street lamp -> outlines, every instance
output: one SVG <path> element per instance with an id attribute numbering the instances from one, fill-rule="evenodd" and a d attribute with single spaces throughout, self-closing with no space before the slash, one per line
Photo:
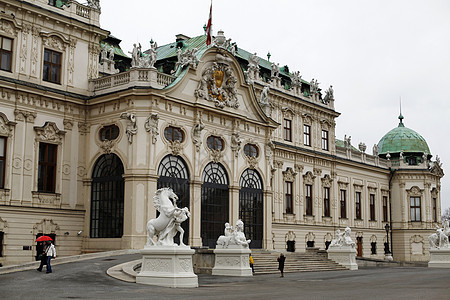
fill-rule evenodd
<path id="1" fill-rule="evenodd" d="M 389 261 L 392 261 L 393 259 L 392 254 L 389 248 L 389 235 L 390 225 L 387 223 L 386 222 L 385 228 L 387 236 L 385 251 L 385 259 Z"/>
<path id="2" fill-rule="evenodd" d="M 389 231 L 390 227 L 388 223 L 386 223 L 385 228 L 387 236 L 386 242 L 385 253 L 387 255 L 391 254 L 390 253 L 389 244 Z"/>

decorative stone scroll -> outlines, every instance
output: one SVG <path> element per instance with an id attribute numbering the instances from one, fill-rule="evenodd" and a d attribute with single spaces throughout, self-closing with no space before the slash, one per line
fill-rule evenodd
<path id="1" fill-rule="evenodd" d="M 216 107 L 222 108 L 226 107 L 237 108 L 240 106 L 236 95 L 237 93 L 236 87 L 237 79 L 232 69 L 229 65 L 229 59 L 217 53 L 216 59 L 212 64 L 205 68 L 202 74 L 202 78 L 195 92 L 195 96 L 206 100 L 214 102 Z"/>
<path id="2" fill-rule="evenodd" d="M 126 135 L 127 133 L 128 140 L 131 145 L 132 142 L 132 138 L 137 132 L 136 118 L 134 114 L 133 113 L 129 113 L 125 112 L 120 114 L 120 118 L 125 119 L 127 120 Z"/>
<path id="3" fill-rule="evenodd" d="M 148 116 L 144 125 L 145 128 L 147 132 L 150 132 L 152 136 L 152 142 L 154 145 L 157 141 L 157 138 L 159 134 L 158 129 L 159 115 L 156 113 L 152 113 L 149 117 Z"/>

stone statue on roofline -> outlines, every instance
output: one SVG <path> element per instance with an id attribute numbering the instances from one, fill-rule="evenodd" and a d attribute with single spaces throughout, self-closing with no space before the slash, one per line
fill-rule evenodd
<path id="1" fill-rule="evenodd" d="M 297 87 L 301 88 L 302 82 L 301 84 L 301 80 L 302 76 L 301 76 L 299 71 L 295 71 L 297 72 L 293 72 L 292 76 L 291 74 L 292 87 Z"/>
<path id="2" fill-rule="evenodd" d="M 87 0 L 87 6 L 97 10 L 100 12 L 101 12 L 100 0 Z"/>
<path id="3" fill-rule="evenodd" d="M 328 90 L 326 90 L 326 94 L 324 98 L 322 99 L 322 103 L 327 104 L 331 103 L 330 102 L 330 101 L 334 101 L 334 91 L 331 85 L 330 86 Z"/>
<path id="4" fill-rule="evenodd" d="M 172 74 L 176 73 L 179 69 L 183 69 L 184 67 L 189 66 L 195 69 L 200 61 L 197 57 L 197 53 L 198 49 L 197 48 L 189 49 L 187 49 L 184 53 L 180 47 L 179 47 L 177 51 L 177 57 L 178 61 L 176 62 L 174 70 L 171 71 Z"/>
<path id="5" fill-rule="evenodd" d="M 280 73 L 279 62 L 278 64 L 272 63 L 271 68 L 271 75 L 272 79 L 274 77 L 279 77 Z"/>

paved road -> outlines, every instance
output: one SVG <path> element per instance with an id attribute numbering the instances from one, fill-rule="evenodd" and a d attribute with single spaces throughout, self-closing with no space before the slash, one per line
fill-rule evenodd
<path id="1" fill-rule="evenodd" d="M 111 278 L 106 274 L 106 270 L 115 265 L 140 258 L 140 254 L 132 254 L 87 260 L 53 266 L 54 273 L 50 274 L 41 273 L 34 270 L 24 271 L 0 275 L 0 299 L 179 299 L 319 299 L 450 299 L 450 270 L 442 269 L 416 268 L 368 268 L 355 271 L 338 271 L 295 273 L 287 273 L 283 279 L 276 274 L 266 275 L 259 275 L 249 278 L 223 277 L 199 275 L 199 288 L 181 289 L 165 288 L 124 282 Z"/>

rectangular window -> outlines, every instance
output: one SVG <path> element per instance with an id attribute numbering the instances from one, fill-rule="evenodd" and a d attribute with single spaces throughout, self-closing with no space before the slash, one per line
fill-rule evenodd
<path id="1" fill-rule="evenodd" d="M 0 137 L 0 188 L 3 189 L 4 187 L 5 176 L 6 160 L 6 146 L 7 138 L 5 137 Z"/>
<path id="2" fill-rule="evenodd" d="M 346 190 L 340 190 L 340 218 L 347 218 L 346 213 Z"/>
<path id="3" fill-rule="evenodd" d="M 383 221 L 386 222 L 388 221 L 388 198 L 387 196 L 383 196 Z"/>
<path id="4" fill-rule="evenodd" d="M 287 181 L 285 181 L 285 210 L 287 214 L 292 214 L 293 212 L 293 182 Z"/>
<path id="5" fill-rule="evenodd" d="M 323 192 L 324 193 L 323 200 L 324 213 L 324 217 L 330 217 L 330 188 L 326 187 L 324 187 Z"/>
<path id="6" fill-rule="evenodd" d="M 38 191 L 43 192 L 55 193 L 56 172 L 57 156 L 57 145 L 44 143 L 39 143 L 39 154 L 38 177 Z"/>
<path id="7" fill-rule="evenodd" d="M 313 215 L 313 211 L 312 192 L 312 185 L 305 185 L 305 193 L 306 211 L 306 215 L 312 216 Z"/>
<path id="8" fill-rule="evenodd" d="M 6 71 L 11 71 L 12 67 L 11 68 L 12 62 L 12 44 L 13 40 L 12 39 L 0 36 L 0 69 Z"/>
<path id="9" fill-rule="evenodd" d="M 307 146 L 311 146 L 311 138 L 310 140 L 311 132 L 311 126 L 309 125 L 305 125 L 303 126 L 304 130 L 304 145 Z"/>
<path id="10" fill-rule="evenodd" d="M 370 194 L 370 219 L 371 221 L 375 221 L 376 220 L 375 209 L 375 194 Z"/>
<path id="11" fill-rule="evenodd" d="M 43 76 L 43 80 L 51 82 L 60 84 L 61 74 L 61 58 L 62 54 L 58 52 L 51 50 L 45 49 L 44 54 Z"/>
<path id="12" fill-rule="evenodd" d="M 422 221 L 421 220 L 421 198 L 419 197 L 410 197 L 410 209 L 411 221 L 416 222 Z"/>
<path id="13" fill-rule="evenodd" d="M 292 121 L 288 119 L 284 119 L 284 140 L 288 141 L 292 141 Z"/>
<path id="14" fill-rule="evenodd" d="M 322 150 L 324 150 L 328 151 L 329 149 L 328 135 L 328 131 L 324 130 L 322 130 Z"/>
<path id="15" fill-rule="evenodd" d="M 356 192 L 355 195 L 355 218 L 357 219 L 361 219 L 361 192 Z"/>
<path id="16" fill-rule="evenodd" d="M 432 198 L 433 212 L 433 222 L 437 222 L 437 200 L 436 198 Z"/>

